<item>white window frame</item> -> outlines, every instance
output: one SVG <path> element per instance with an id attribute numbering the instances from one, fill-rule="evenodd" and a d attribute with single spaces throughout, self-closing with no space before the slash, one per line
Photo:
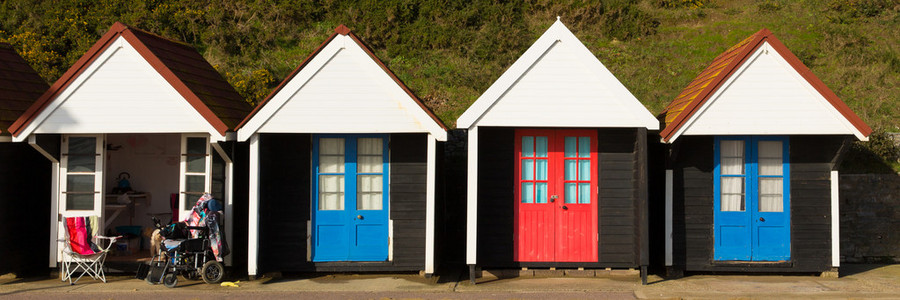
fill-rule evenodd
<path id="1" fill-rule="evenodd" d="M 182 134 L 181 138 L 180 157 L 179 186 L 179 201 L 178 205 L 179 215 L 179 220 L 183 220 L 191 213 L 190 209 L 185 209 L 186 202 L 189 201 L 195 202 L 197 200 L 191 195 L 190 199 L 186 193 L 186 180 L 188 175 L 200 175 L 205 176 L 204 191 L 205 193 L 209 193 L 211 189 L 211 155 L 210 136 L 207 134 Z M 206 153 L 205 166 L 205 173 L 191 172 L 187 172 L 187 142 L 188 138 L 201 138 L 205 139 L 205 149 Z"/>
<path id="2" fill-rule="evenodd" d="M 105 174 L 104 170 L 105 154 L 105 135 L 100 134 L 96 135 L 82 134 L 76 135 L 63 135 L 61 143 L 61 151 L 59 190 L 59 214 L 63 217 L 88 216 L 95 216 L 102 217 L 104 207 L 104 186 Z M 93 210 L 69 210 L 67 206 L 67 196 L 68 162 L 69 158 L 68 151 L 68 140 L 73 137 L 90 137 L 95 138 L 95 151 L 97 154 L 95 161 L 94 182 L 94 205 Z M 84 172 L 74 173 L 86 175 L 91 173 Z"/>

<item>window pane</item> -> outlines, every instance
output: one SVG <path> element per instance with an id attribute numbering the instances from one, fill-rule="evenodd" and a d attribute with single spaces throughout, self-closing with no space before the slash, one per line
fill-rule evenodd
<path id="1" fill-rule="evenodd" d="M 383 206 L 383 175 L 360 175 L 358 178 L 358 192 L 357 209 L 364 210 L 381 210 Z"/>
<path id="2" fill-rule="evenodd" d="M 721 211 L 744 211 L 744 177 L 721 177 Z"/>
<path id="3" fill-rule="evenodd" d="M 547 171 L 548 164 L 546 159 L 539 159 L 541 160 L 537 160 L 537 164 L 536 177 L 537 180 L 547 180 L 547 175 L 548 169 Z"/>
<path id="4" fill-rule="evenodd" d="M 547 203 L 548 196 L 547 195 L 547 183 L 537 183 L 536 186 L 536 202 L 539 203 Z"/>
<path id="5" fill-rule="evenodd" d="M 319 141 L 319 150 L 320 154 L 331 155 L 344 155 L 344 138 L 320 138 Z"/>
<path id="6" fill-rule="evenodd" d="M 68 137 L 68 154 L 96 154 L 96 137 Z"/>
<path id="7" fill-rule="evenodd" d="M 783 154 L 782 141 L 761 141 L 758 143 L 759 159 L 759 175 L 782 175 L 783 171 L 782 158 Z"/>
<path id="8" fill-rule="evenodd" d="M 586 181 L 591 179 L 591 161 L 589 160 L 579 160 L 578 163 L 579 175 L 578 180 Z"/>
<path id="9" fill-rule="evenodd" d="M 726 175 L 735 175 L 744 174 L 744 141 L 740 140 L 722 140 L 720 144 L 720 173 Z"/>
<path id="10" fill-rule="evenodd" d="M 344 175 L 319 175 L 319 197 L 318 210 L 344 210 Z"/>
<path id="11" fill-rule="evenodd" d="M 564 157 L 576 157 L 577 140 L 576 137 L 570 137 L 568 136 L 564 138 Z"/>
<path id="12" fill-rule="evenodd" d="M 564 179 L 567 180 L 578 180 L 576 179 L 577 169 L 577 160 L 571 159 L 573 160 L 566 160 L 564 161 L 565 171 L 565 175 Z"/>
<path id="13" fill-rule="evenodd" d="M 760 178 L 759 195 L 760 193 L 759 206 L 759 212 L 783 212 L 783 178 Z"/>
<path id="14" fill-rule="evenodd" d="M 69 155 L 68 158 L 67 168 L 67 172 L 71 173 L 76 172 L 95 172 L 95 164 L 97 156 L 94 153 L 89 155 Z"/>
<path id="15" fill-rule="evenodd" d="M 590 137 L 579 137 L 578 146 L 579 157 L 590 157 Z"/>
<path id="16" fill-rule="evenodd" d="M 534 180 L 534 160 L 529 159 L 525 159 L 522 163 L 522 169 L 521 167 L 522 177 L 520 177 L 524 180 Z"/>
<path id="17" fill-rule="evenodd" d="M 527 182 L 523 182 L 521 188 L 521 202 L 524 203 L 534 203 L 534 193 L 533 195 L 534 188 L 533 183 Z"/>
<path id="18" fill-rule="evenodd" d="M 92 175 L 67 175 L 67 181 L 66 192 L 95 192 L 95 177 L 92 173 Z"/>
<path id="19" fill-rule="evenodd" d="M 186 149 L 188 154 L 207 154 L 206 151 L 207 147 L 206 138 L 190 137 L 186 138 L 187 142 Z"/>
<path id="20" fill-rule="evenodd" d="M 522 139 L 522 147 L 521 151 L 522 153 L 522 157 L 533 157 L 534 153 L 534 137 L 530 136 L 523 136 Z"/>
<path id="21" fill-rule="evenodd" d="M 577 184 L 575 183 L 566 183 L 565 186 L 565 194 L 564 203 L 577 203 Z"/>
<path id="22" fill-rule="evenodd" d="M 66 210 L 94 210 L 94 203 L 95 195 L 91 194 L 65 194 L 66 200 Z"/>
<path id="23" fill-rule="evenodd" d="M 544 136 L 538 136 L 536 139 L 536 156 L 539 157 L 547 157 L 548 155 L 548 138 Z"/>
<path id="24" fill-rule="evenodd" d="M 383 172 L 383 157 L 380 155 L 374 156 L 370 155 L 364 156 L 360 155 L 358 158 L 358 163 L 357 167 L 359 173 L 379 173 Z"/>
<path id="25" fill-rule="evenodd" d="M 193 155 L 186 157 L 187 162 L 186 171 L 196 173 L 205 173 L 206 156 L 199 156 Z"/>
<path id="26" fill-rule="evenodd" d="M 582 183 L 577 185 L 579 188 L 578 203 L 585 204 L 590 204 L 591 196 L 590 188 L 590 184 L 588 183 Z"/>
<path id="27" fill-rule="evenodd" d="M 205 192 L 205 175 L 185 175 L 185 192 L 192 192 L 201 193 Z"/>
<path id="28" fill-rule="evenodd" d="M 383 152 L 383 140 L 380 138 L 359 138 L 357 144 L 358 142 L 358 154 L 371 155 L 376 155 L 381 156 Z"/>
<path id="29" fill-rule="evenodd" d="M 358 141 L 358 172 L 363 173 L 381 173 L 383 170 L 383 139 L 379 138 L 360 138 Z"/>

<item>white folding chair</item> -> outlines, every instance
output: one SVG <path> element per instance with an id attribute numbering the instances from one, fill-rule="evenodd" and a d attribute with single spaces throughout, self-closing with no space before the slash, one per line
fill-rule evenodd
<path id="1" fill-rule="evenodd" d="M 60 273 L 62 281 L 68 281 L 72 286 L 86 274 L 95 280 L 99 279 L 105 283 L 106 281 L 104 270 L 104 264 L 106 257 L 112 246 L 119 237 L 93 236 L 93 242 L 99 248 L 99 252 L 94 249 L 88 251 L 91 253 L 79 253 L 72 248 L 73 242 L 69 227 L 64 222 L 65 234 L 65 240 L 59 240 L 62 244 L 62 250 L 61 269 Z M 74 217 L 77 218 L 83 218 L 86 223 L 89 219 L 84 217 Z M 87 235 L 86 231 L 80 234 Z M 79 276 L 73 280 L 74 275 Z"/>

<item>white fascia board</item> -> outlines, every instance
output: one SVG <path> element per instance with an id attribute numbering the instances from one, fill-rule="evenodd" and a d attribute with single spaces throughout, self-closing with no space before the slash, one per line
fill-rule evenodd
<path id="1" fill-rule="evenodd" d="M 645 127 L 649 130 L 659 130 L 659 124 L 656 118 L 641 103 L 590 51 L 561 21 L 557 20 L 528 50 L 483 93 L 457 120 L 457 127 L 464 129 L 474 127 L 478 122 L 516 83 L 523 76 L 547 53 L 556 42 L 561 42 L 573 48 L 574 52 L 588 69 L 595 74 L 609 86 L 617 96 L 616 100 L 620 102 L 632 112 L 632 116 L 637 122 L 633 124 L 622 124 L 622 127 Z"/>
<path id="2" fill-rule="evenodd" d="M 357 56 L 360 62 L 370 65 L 362 69 L 377 70 L 378 74 L 372 74 L 375 79 L 381 81 L 381 86 L 399 102 L 403 109 L 410 113 L 421 127 L 423 132 L 431 133 L 438 141 L 447 141 L 447 132 L 421 108 L 365 51 L 362 47 L 348 36 L 342 35 L 337 35 L 285 85 L 241 128 L 237 132 L 237 141 L 245 141 L 254 134 L 292 98 L 333 58 L 342 50 Z M 298 127 L 297 132 L 309 132 Z M 376 128 L 369 132 L 379 132 Z M 349 132 L 333 132 L 337 133 L 351 133 Z"/>
<path id="3" fill-rule="evenodd" d="M 561 21 L 558 20 L 533 44 L 466 110 L 457 120 L 457 128 L 464 129 L 473 128 L 481 117 L 539 60 L 559 39 L 557 36 L 555 28 L 561 27 L 565 28 Z"/>
<path id="4" fill-rule="evenodd" d="M 138 51 L 123 36 L 119 36 L 81 73 L 61 92 L 55 97 L 48 104 L 22 131 L 18 136 L 13 137 L 13 141 L 18 142 L 24 141 L 39 128 L 42 124 L 89 80 L 99 70 L 108 62 L 111 57 L 119 51 Z M 202 120 L 203 126 L 213 141 L 226 141 L 226 136 L 218 132 L 215 127 L 206 120 L 186 99 L 182 99 L 182 105 L 185 109 L 194 113 L 198 119 Z M 166 79 L 162 77 L 148 61 L 143 60 L 147 67 L 153 70 L 153 76 L 165 85 L 169 85 L 174 90 Z M 41 132 L 44 133 L 73 134 L 96 134 L 101 132 L 76 132 L 60 131 L 58 132 Z M 114 127 L 109 130 L 101 133 L 132 133 L 130 132 L 117 132 Z M 191 129 L 185 132 L 177 132 L 180 133 L 192 132 L 196 129 Z M 179 97 L 183 97 L 176 91 Z M 123 98 L 127 99 L 127 94 Z M 169 133 L 168 131 L 164 132 L 159 133 Z"/>
<path id="5" fill-rule="evenodd" d="M 287 83 L 274 95 L 270 98 L 264 106 L 257 111 L 251 119 L 237 131 L 237 139 L 242 142 L 246 141 L 252 136 L 274 115 L 286 104 L 288 100 L 298 93 L 339 51 L 343 49 L 343 43 L 334 42 L 343 36 L 339 35 L 326 45 Z"/>
<path id="6" fill-rule="evenodd" d="M 714 103 L 735 81 L 752 63 L 759 56 L 764 53 L 777 56 L 776 61 L 784 68 L 791 71 L 793 78 L 802 84 L 807 91 L 814 95 L 819 100 L 819 104 L 826 108 L 827 111 L 847 128 L 847 134 L 851 134 L 861 141 L 868 141 L 868 137 L 864 135 L 848 120 L 798 72 L 783 58 L 779 52 L 774 50 L 768 42 L 764 42 L 710 97 L 672 136 L 667 143 L 674 143 L 676 139 L 685 133 Z M 810 133 L 798 132 L 787 133 L 781 132 L 776 133 L 770 132 L 742 133 L 734 132 L 729 132 L 726 127 L 721 134 L 726 135 L 739 135 L 754 134 L 763 135 L 770 134 L 787 135 L 794 134 L 801 135 Z"/>

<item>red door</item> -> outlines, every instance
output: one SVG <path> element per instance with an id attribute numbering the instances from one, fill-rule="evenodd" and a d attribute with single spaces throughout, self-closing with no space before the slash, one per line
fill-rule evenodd
<path id="1" fill-rule="evenodd" d="M 516 131 L 516 162 L 515 221 L 515 257 L 516 261 L 535 262 L 584 262 L 597 260 L 597 150 L 596 132 L 589 130 L 541 130 L 521 129 Z"/>

